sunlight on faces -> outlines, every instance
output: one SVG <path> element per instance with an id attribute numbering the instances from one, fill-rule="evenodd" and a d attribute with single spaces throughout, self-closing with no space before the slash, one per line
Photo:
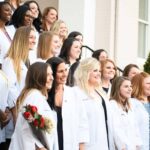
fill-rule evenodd
<path id="1" fill-rule="evenodd" d="M 33 2 L 34 3 L 30 3 L 29 8 L 30 6 L 31 13 L 34 18 L 37 18 L 39 14 L 39 12 L 37 4 Z"/>
<path id="2" fill-rule="evenodd" d="M 56 77 L 56 81 L 57 85 L 61 84 L 65 85 L 67 80 L 68 74 L 68 67 L 64 62 L 60 64 L 59 64 L 57 68 Z"/>
<path id="3" fill-rule="evenodd" d="M 60 53 L 60 39 L 58 35 L 53 35 L 51 43 L 51 46 L 52 52 L 54 56 L 58 56 Z"/>
<path id="4" fill-rule="evenodd" d="M 143 83 L 144 95 L 146 96 L 150 96 L 150 76 L 145 78 L 144 77 Z"/>
<path id="5" fill-rule="evenodd" d="M 131 82 L 132 81 L 126 80 L 124 81 L 123 81 L 120 87 L 120 94 L 124 100 L 130 98 L 131 96 L 132 89 Z"/>
<path id="6" fill-rule="evenodd" d="M 70 52 L 70 58 L 74 59 L 74 60 L 78 59 L 81 53 L 81 46 L 79 41 L 74 41 L 71 47 Z"/>
<path id="7" fill-rule="evenodd" d="M 29 37 L 29 50 L 33 50 L 36 42 L 36 38 L 35 31 L 33 30 L 31 30 Z"/>
<path id="8" fill-rule="evenodd" d="M 102 77 L 106 79 L 110 79 L 109 80 L 113 79 L 116 73 L 115 67 L 111 62 L 107 62 L 104 67 L 103 70 L 103 72 Z"/>
<path id="9" fill-rule="evenodd" d="M 47 76 L 46 87 L 47 89 L 51 89 L 53 80 L 53 75 L 52 70 L 50 66 L 48 66 L 47 69 Z"/>
<path id="10" fill-rule="evenodd" d="M 132 67 L 129 72 L 128 77 L 130 80 L 137 74 L 141 72 L 140 71 L 138 68 L 134 67 Z"/>
<path id="11" fill-rule="evenodd" d="M 88 82 L 90 86 L 94 86 L 95 87 L 99 85 L 101 81 L 100 76 L 101 76 L 100 71 L 100 66 L 99 65 L 97 66 L 92 70 L 91 70 L 89 74 L 89 78 Z"/>

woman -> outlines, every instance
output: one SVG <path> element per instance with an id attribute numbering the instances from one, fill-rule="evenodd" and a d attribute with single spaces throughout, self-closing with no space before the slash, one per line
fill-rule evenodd
<path id="1" fill-rule="evenodd" d="M 117 150 L 139 150 L 142 143 L 141 144 L 141 139 L 138 128 L 133 108 L 129 99 L 131 96 L 132 89 L 131 85 L 131 81 L 128 78 L 124 77 L 117 77 L 113 82 L 112 84 L 111 95 L 110 105 L 112 118 L 111 122 L 113 131 L 113 134 L 114 144 Z"/>
<path id="2" fill-rule="evenodd" d="M 52 25 L 58 18 L 58 13 L 56 9 L 57 8 L 51 7 L 46 7 L 43 12 L 42 17 L 42 30 L 45 31 L 50 31 Z"/>
<path id="3" fill-rule="evenodd" d="M 79 41 L 77 39 L 73 38 L 67 38 L 64 42 L 62 47 L 61 50 L 59 57 L 63 58 L 65 61 L 69 66 L 69 73 L 67 81 L 67 85 L 72 86 L 74 86 L 74 78 L 73 76 L 76 69 L 79 63 L 80 56 L 81 52 L 81 45 Z"/>
<path id="4" fill-rule="evenodd" d="M 103 49 L 97 49 L 99 50 L 95 50 L 92 55 L 92 57 L 96 58 L 97 60 L 101 62 L 102 61 L 106 60 L 108 57 L 107 51 Z"/>
<path id="5" fill-rule="evenodd" d="M 142 73 L 137 74 L 133 77 L 131 81 L 133 90 L 132 93 L 133 101 L 132 101 L 135 107 L 136 115 L 138 122 L 138 124 L 143 143 L 142 150 L 146 150 L 149 149 L 150 145 L 150 76 L 149 74 L 145 72 L 140 72 Z"/>
<path id="6" fill-rule="evenodd" d="M 34 150 L 36 149 L 41 150 L 58 150 L 56 130 L 56 125 L 54 115 L 54 113 L 50 108 L 47 102 L 47 90 L 51 89 L 53 79 L 51 67 L 48 64 L 40 62 L 39 62 L 32 64 L 29 68 L 26 78 L 26 82 L 25 86 L 17 100 L 17 106 L 16 106 L 18 114 L 17 120 L 14 133 L 12 137 L 12 139 L 9 150 L 29 150 L 27 149 Z M 48 144 L 46 149 L 43 144 L 36 134 L 32 132 L 32 129 L 28 121 L 23 117 L 24 107 L 28 105 L 29 105 L 33 106 L 37 108 L 38 113 L 44 117 L 46 117 L 51 120 L 54 125 L 54 127 L 51 132 L 52 133 L 48 133 L 43 131 Z"/>
<path id="7" fill-rule="evenodd" d="M 56 20 L 52 25 L 50 29 L 50 31 L 54 32 L 58 34 L 60 39 L 61 45 L 62 46 L 64 41 L 67 37 L 68 33 L 68 30 L 66 25 L 64 21 L 60 20 Z"/>
<path id="8" fill-rule="evenodd" d="M 10 107 L 12 108 L 15 106 L 17 97 L 18 97 L 25 84 L 25 79 L 28 67 L 29 67 L 29 62 L 28 58 L 29 50 L 32 49 L 35 44 L 35 31 L 32 27 L 26 26 L 27 27 L 22 27 L 18 28 L 16 32 L 13 40 L 9 50 L 5 59 L 2 65 L 2 69 L 5 73 L 9 80 L 10 84 L 10 92 L 11 94 L 9 99 Z"/>
<path id="9" fill-rule="evenodd" d="M 59 150 L 84 150 L 84 143 L 88 141 L 88 129 L 87 118 L 82 101 L 81 100 L 78 95 L 79 95 L 76 91 L 76 90 L 69 87 L 65 86 L 67 78 L 68 73 L 68 69 L 63 59 L 62 59 L 58 57 L 53 57 L 47 60 L 47 61 L 52 67 L 54 79 L 52 87 L 48 94 L 49 94 L 49 96 L 48 101 L 51 108 L 56 111 L 58 120 L 57 127 L 58 138 L 59 146 Z"/>
<path id="10" fill-rule="evenodd" d="M 124 76 L 128 77 L 131 81 L 132 79 L 136 74 L 140 73 L 140 71 L 139 67 L 135 64 L 129 64 L 124 68 L 123 72 L 123 76 Z"/>
<path id="11" fill-rule="evenodd" d="M 38 45 L 37 50 L 37 56 L 39 62 L 40 60 L 46 62 L 46 60 L 59 54 L 60 48 L 59 36 L 56 34 L 49 31 L 45 31 L 41 33 L 39 37 Z"/>
<path id="12" fill-rule="evenodd" d="M 77 31 L 72 31 L 74 32 L 69 33 L 68 38 L 74 38 L 78 40 L 80 43 L 82 48 L 83 42 L 83 37 L 82 33 L 81 33 Z"/>
<path id="13" fill-rule="evenodd" d="M 14 27 L 12 26 L 6 26 L 7 22 L 8 24 L 10 20 L 12 15 L 12 10 L 10 4 L 7 2 L 0 2 L 0 64 L 2 64 L 4 58 L 8 50 L 13 38 L 15 31 Z"/>
<path id="14" fill-rule="evenodd" d="M 109 125 L 109 119 L 107 106 L 105 101 L 100 93 L 100 65 L 98 61 L 94 58 L 87 58 L 83 60 L 82 60 L 79 65 L 75 72 L 75 80 L 78 87 L 79 87 L 79 91 L 81 91 L 79 95 L 84 103 L 85 108 L 87 113 L 90 130 L 89 137 L 90 135 L 90 141 L 85 145 L 85 149 L 88 150 L 97 150 L 101 149 L 103 150 L 107 150 L 112 147 L 111 146 L 110 137 L 111 137 Z"/>
<path id="15" fill-rule="evenodd" d="M 117 76 L 117 69 L 115 64 L 111 59 L 108 59 L 101 61 L 101 79 L 102 89 L 108 99 L 110 98 L 111 84 L 112 80 Z"/>
<path id="16" fill-rule="evenodd" d="M 26 4 L 29 8 L 31 12 L 31 14 L 33 18 L 33 24 L 35 28 L 38 32 L 41 32 L 41 27 L 42 21 L 41 23 L 42 17 L 42 16 L 40 8 L 37 2 L 33 0 L 28 0 L 30 1 L 26 1 L 24 4 L 25 6 Z"/>

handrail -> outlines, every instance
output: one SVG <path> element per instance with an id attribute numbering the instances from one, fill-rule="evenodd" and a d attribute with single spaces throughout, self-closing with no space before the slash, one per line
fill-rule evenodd
<path id="1" fill-rule="evenodd" d="M 92 52 L 94 52 L 94 50 L 88 46 L 86 45 L 84 45 L 80 48 L 83 49 L 81 48 L 86 48 Z M 117 71 L 118 69 L 119 73 L 123 73 L 123 70 L 117 66 Z"/>

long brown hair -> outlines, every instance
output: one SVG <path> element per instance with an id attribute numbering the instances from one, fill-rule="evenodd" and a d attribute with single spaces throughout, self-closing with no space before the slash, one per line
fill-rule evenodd
<path id="1" fill-rule="evenodd" d="M 25 63 L 27 61 L 29 52 L 29 37 L 31 30 L 35 30 L 32 27 L 28 26 L 24 26 L 19 28 L 18 28 L 14 36 L 13 40 L 6 56 L 7 57 L 11 58 L 13 63 L 14 68 L 17 78 L 17 79 L 20 83 L 21 73 L 21 61 L 23 61 Z"/>
<path id="2" fill-rule="evenodd" d="M 122 108 L 124 106 L 123 99 L 120 93 L 120 88 L 123 82 L 126 80 L 131 81 L 126 77 L 121 76 L 117 77 L 113 80 L 112 85 L 110 97 L 110 100 L 115 100 Z M 128 100 L 127 98 L 126 103 L 128 108 L 130 108 L 130 105 Z"/>
<path id="3" fill-rule="evenodd" d="M 19 112 L 19 109 L 22 104 L 23 104 L 24 100 L 31 89 L 38 89 L 43 95 L 47 96 L 46 82 L 47 78 L 47 70 L 48 66 L 50 66 L 49 64 L 41 62 L 37 62 L 33 64 L 29 67 L 27 74 L 25 84 L 25 86 L 17 100 L 17 105 L 16 103 L 17 108 L 17 112 Z"/>

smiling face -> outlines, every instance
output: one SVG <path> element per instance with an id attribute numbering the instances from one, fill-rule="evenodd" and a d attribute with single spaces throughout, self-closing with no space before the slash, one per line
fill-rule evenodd
<path id="1" fill-rule="evenodd" d="M 65 38 L 67 36 L 68 32 L 68 30 L 66 25 L 63 21 L 60 25 L 59 32 L 59 36 Z"/>
<path id="2" fill-rule="evenodd" d="M 121 85 L 120 88 L 120 94 L 123 99 L 124 100 L 130 98 L 131 96 L 132 89 L 131 85 L 131 81 L 127 80 L 124 80 Z"/>
<path id="3" fill-rule="evenodd" d="M 109 80 L 113 79 L 116 73 L 115 67 L 114 64 L 108 61 L 104 66 L 102 69 L 103 69 L 102 74 L 102 78 Z"/>
<path id="4" fill-rule="evenodd" d="M 58 85 L 62 84 L 65 85 L 67 80 L 68 74 L 68 70 L 67 65 L 63 62 L 64 63 L 60 63 L 57 68 L 56 75 L 56 84 Z"/>
<path id="5" fill-rule="evenodd" d="M 24 27 L 25 26 L 30 26 L 31 25 L 33 21 L 33 17 L 31 11 L 29 9 L 25 14 L 23 22 Z"/>
<path id="6" fill-rule="evenodd" d="M 53 35 L 51 42 L 51 46 L 52 52 L 54 56 L 58 56 L 60 52 L 60 40 L 58 35 Z"/>
<path id="7" fill-rule="evenodd" d="M 53 75 L 51 67 L 49 65 L 47 68 L 47 74 L 46 87 L 47 89 L 51 89 L 53 81 L 53 77 L 52 73 Z"/>
<path id="8" fill-rule="evenodd" d="M 144 77 L 143 84 L 144 94 L 146 97 L 150 96 L 150 76 L 145 78 Z"/>
<path id="9" fill-rule="evenodd" d="M 95 87 L 99 85 L 100 83 L 100 66 L 96 66 L 98 67 L 95 67 L 95 69 L 91 70 L 89 74 L 89 80 L 88 81 L 89 85 Z"/>
<path id="10" fill-rule="evenodd" d="M 4 4 L 1 9 L 0 14 L 0 20 L 4 21 L 5 23 L 9 21 L 10 21 L 12 14 L 12 10 L 10 5 L 8 4 Z"/>
<path id="11" fill-rule="evenodd" d="M 51 25 L 53 23 L 57 20 L 57 13 L 55 9 L 50 9 L 47 15 L 46 16 L 47 23 L 48 21 Z"/>
<path id="12" fill-rule="evenodd" d="M 134 67 L 132 67 L 129 72 L 128 77 L 130 79 L 132 79 L 136 74 L 140 73 L 140 70 L 138 68 Z"/>
<path id="13" fill-rule="evenodd" d="M 76 60 L 77 59 L 78 59 L 81 53 L 81 45 L 79 41 L 74 41 L 72 44 L 70 51 L 69 57 L 72 59 Z"/>
<path id="14" fill-rule="evenodd" d="M 35 31 L 33 30 L 31 30 L 29 37 L 29 50 L 33 50 L 36 42 L 36 38 Z"/>
<path id="15" fill-rule="evenodd" d="M 108 57 L 107 53 L 104 51 L 102 51 L 99 56 L 99 61 L 102 61 L 107 59 Z"/>
<path id="16" fill-rule="evenodd" d="M 35 18 L 37 18 L 39 14 L 39 12 L 38 7 L 36 3 L 33 2 L 29 4 L 29 8 L 30 8 L 32 16 Z"/>

